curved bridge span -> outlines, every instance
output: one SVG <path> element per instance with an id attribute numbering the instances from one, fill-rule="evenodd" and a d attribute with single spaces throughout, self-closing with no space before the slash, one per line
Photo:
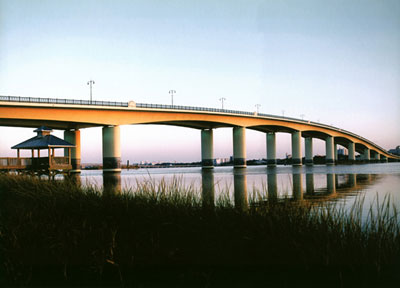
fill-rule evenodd
<path id="1" fill-rule="evenodd" d="M 301 137 L 305 138 L 305 164 L 312 164 L 313 159 L 312 148 L 312 139 L 317 138 L 326 142 L 326 164 L 334 164 L 337 158 L 336 145 L 342 145 L 348 149 L 349 161 L 355 161 L 355 152 L 360 153 L 364 161 L 377 160 L 384 162 L 390 159 L 399 159 L 400 157 L 389 153 L 384 149 L 376 144 L 362 137 L 351 132 L 327 125 L 305 120 L 258 113 L 221 109 L 183 106 L 159 105 L 129 102 L 112 102 L 63 99 L 36 98 L 8 96 L 0 96 L 0 126 L 31 127 L 48 126 L 52 128 L 65 130 L 65 139 L 78 146 L 72 152 L 72 158 L 76 163 L 75 168 L 79 171 L 80 163 L 80 129 L 103 126 L 103 167 L 111 171 L 120 170 L 119 126 L 137 124 L 160 124 L 187 127 L 201 130 L 202 152 L 202 159 L 203 167 L 213 167 L 213 129 L 224 127 L 233 127 L 234 163 L 236 167 L 244 167 L 246 163 L 245 134 L 245 129 L 251 129 L 266 133 L 267 141 L 267 159 L 269 165 L 276 165 L 276 149 L 275 132 L 289 132 L 292 136 L 292 161 L 294 165 L 302 165 L 301 144 Z"/>

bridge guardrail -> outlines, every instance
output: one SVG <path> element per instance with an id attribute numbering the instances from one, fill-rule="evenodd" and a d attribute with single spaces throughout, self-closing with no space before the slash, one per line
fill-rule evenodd
<path id="1" fill-rule="evenodd" d="M 61 104 L 84 105 L 104 106 L 121 107 L 128 107 L 128 102 L 124 102 L 102 101 L 79 100 L 72 99 L 68 99 L 48 98 L 30 97 L 10 96 L 1 96 L 0 94 L 0 101 L 15 102 L 39 103 L 54 104 Z"/>
<path id="2" fill-rule="evenodd" d="M 272 118 L 280 120 L 287 120 L 306 123 L 304 124 L 312 124 L 316 126 L 327 128 L 333 130 L 339 131 L 360 139 L 388 153 L 386 150 L 367 139 L 363 137 L 346 130 L 329 125 L 319 123 L 307 120 L 284 116 L 280 116 L 269 114 L 250 112 L 237 110 L 233 110 L 214 108 L 198 107 L 192 106 L 170 105 L 158 104 L 136 103 L 136 108 L 163 109 L 192 111 L 209 112 L 226 113 L 240 115 L 256 116 L 263 117 Z M 4 96 L 0 95 L 0 101 L 13 102 L 43 103 L 54 104 L 90 105 L 97 106 L 125 107 L 128 107 L 128 102 L 99 101 L 98 101 L 67 99 L 49 98 L 30 97 L 12 96 Z"/>

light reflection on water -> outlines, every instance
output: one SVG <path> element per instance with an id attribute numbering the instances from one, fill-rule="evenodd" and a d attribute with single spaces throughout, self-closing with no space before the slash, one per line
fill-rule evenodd
<path id="1" fill-rule="evenodd" d="M 264 166 L 250 166 L 244 169 L 235 169 L 231 167 L 217 167 L 211 170 L 202 171 L 200 167 L 190 168 L 163 168 L 128 170 L 123 170 L 121 174 L 115 174 L 111 177 L 103 178 L 102 170 L 90 171 L 82 171 L 81 178 L 81 183 L 85 185 L 104 186 L 108 190 L 134 190 L 138 183 L 145 181 L 152 181 L 158 183 L 163 180 L 168 183 L 177 178 L 186 186 L 191 185 L 199 190 L 205 203 L 213 203 L 223 193 L 228 193 L 238 207 L 248 206 L 249 197 L 257 193 L 266 199 L 292 198 L 296 200 L 341 202 L 349 208 L 358 195 L 364 197 L 364 207 L 368 208 L 378 197 L 381 202 L 385 197 L 390 196 L 393 204 L 400 208 L 400 163 L 379 163 L 377 164 L 351 165 L 340 165 L 332 166 L 316 165 L 311 167 L 305 166 L 301 167 L 281 166 L 274 168 L 268 168 Z"/>

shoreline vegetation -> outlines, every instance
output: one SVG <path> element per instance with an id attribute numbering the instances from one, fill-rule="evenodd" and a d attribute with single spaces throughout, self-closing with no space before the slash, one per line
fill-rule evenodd
<path id="1" fill-rule="evenodd" d="M 362 215 L 363 199 L 359 199 L 348 212 L 338 204 L 311 203 L 289 199 L 267 201 L 261 192 L 254 192 L 245 206 L 236 205 L 227 193 L 210 202 L 205 195 L 206 191 L 199 191 L 191 186 L 184 186 L 178 178 L 168 182 L 143 181 L 132 188 L 119 194 L 109 193 L 94 187 L 81 187 L 73 181 L 45 181 L 24 176 L 0 175 L 0 287 L 16 286 L 79 287 L 95 286 L 106 287 L 386 287 L 395 287 L 400 281 L 400 233 L 399 212 L 389 198 L 375 202 L 368 215 Z"/>

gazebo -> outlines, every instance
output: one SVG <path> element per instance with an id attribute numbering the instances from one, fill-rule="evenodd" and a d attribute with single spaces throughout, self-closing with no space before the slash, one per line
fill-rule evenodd
<path id="1" fill-rule="evenodd" d="M 36 136 L 10 148 L 17 149 L 17 166 L 20 166 L 20 169 L 28 169 L 39 172 L 48 172 L 49 174 L 60 170 L 67 171 L 72 169 L 71 160 L 71 148 L 75 147 L 74 145 L 62 139 L 50 134 L 53 130 L 45 126 L 41 126 L 33 131 L 38 133 Z M 31 150 L 32 154 L 31 158 L 20 158 L 20 150 Z M 63 151 L 68 152 L 68 156 L 58 157 L 55 156 L 55 149 L 60 149 L 58 148 L 66 149 Z M 48 154 L 47 157 L 41 157 L 40 154 L 41 150 L 47 150 Z M 37 150 L 37 157 L 35 158 L 34 150 Z"/>

